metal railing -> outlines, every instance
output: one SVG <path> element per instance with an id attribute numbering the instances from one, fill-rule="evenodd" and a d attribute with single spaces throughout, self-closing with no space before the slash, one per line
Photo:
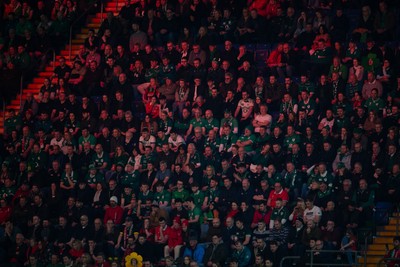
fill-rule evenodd
<path id="1" fill-rule="evenodd" d="M 24 81 L 24 74 L 21 74 L 20 81 L 20 92 L 19 96 L 20 100 L 19 111 L 23 110 L 22 109 L 22 97 L 23 93 Z"/>
<path id="2" fill-rule="evenodd" d="M 51 52 L 52 54 L 52 67 L 54 73 L 55 68 L 56 56 L 56 52 L 54 48 L 50 48 L 45 52 L 45 56 L 49 53 Z"/>
<path id="3" fill-rule="evenodd" d="M 101 16 L 100 14 L 101 19 L 101 23 L 102 23 L 104 19 L 103 20 L 104 9 L 104 5 L 103 1 L 101 1 L 101 5 L 100 12 Z"/>
<path id="4" fill-rule="evenodd" d="M 6 114 L 5 115 L 6 111 L 5 113 L 6 109 L 6 100 L 4 96 L 3 97 L 3 104 L 2 108 L 3 116 L 2 115 L 3 119 L 3 125 L 2 125 L 4 130 L 5 130 L 5 126 Z"/>
<path id="5" fill-rule="evenodd" d="M 74 26 L 79 22 L 80 22 L 85 15 L 87 15 L 88 12 L 92 10 L 92 8 L 96 6 L 96 3 L 94 2 L 72 22 L 70 26 L 69 37 L 69 61 L 71 61 L 72 45 L 72 39 Z M 102 3 L 102 7 L 103 9 L 103 5 Z"/>
<path id="6" fill-rule="evenodd" d="M 290 260 L 300 260 L 301 257 L 299 256 L 286 256 L 282 258 L 280 262 L 280 267 L 281 267 L 285 266 L 283 265 L 285 261 Z"/>
<path id="7" fill-rule="evenodd" d="M 323 263 L 315 262 L 315 258 L 314 254 L 315 252 L 326 253 L 330 253 L 335 254 L 332 256 L 336 256 L 336 254 L 340 254 L 342 258 L 347 256 L 346 253 L 350 252 L 354 258 L 354 262 L 353 266 L 363 266 L 365 267 L 367 263 L 367 254 L 363 251 L 351 251 L 331 250 L 306 250 L 306 253 L 309 253 L 310 257 L 308 262 L 305 263 L 306 266 L 312 266 L 310 267 L 317 266 L 349 266 L 349 264 L 346 259 L 337 261 L 338 262 L 332 261 L 328 263 Z M 280 267 L 284 267 L 286 262 L 290 260 L 299 260 L 302 258 L 299 256 L 286 256 L 281 259 L 280 263 Z M 359 258 L 362 257 L 363 259 L 363 263 L 357 263 L 357 259 Z"/>
<path id="8" fill-rule="evenodd" d="M 387 262 L 394 261 L 396 262 L 396 264 L 400 265 L 400 259 L 398 258 L 386 258 L 384 257 L 377 263 L 377 267 L 386 266 Z M 385 265 L 382 265 L 383 264 Z"/>

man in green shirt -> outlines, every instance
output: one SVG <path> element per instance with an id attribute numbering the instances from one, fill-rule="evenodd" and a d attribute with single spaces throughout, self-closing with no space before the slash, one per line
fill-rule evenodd
<path id="1" fill-rule="evenodd" d="M 224 113 L 224 117 L 221 121 L 220 126 L 221 124 L 220 131 L 220 135 L 224 134 L 223 133 L 223 127 L 226 127 L 224 126 L 229 125 L 231 129 L 234 134 L 238 134 L 238 123 L 237 119 L 233 117 L 231 112 L 230 110 L 226 110 Z"/>
<path id="2" fill-rule="evenodd" d="M 103 148 L 101 144 L 97 144 L 95 147 L 95 152 L 96 152 L 93 156 L 92 161 L 97 169 L 102 172 L 104 172 L 108 169 L 109 165 L 109 156 L 103 150 Z"/>
<path id="3" fill-rule="evenodd" d="M 22 123 L 20 116 L 16 115 L 14 110 L 10 109 L 7 113 L 7 119 L 5 120 L 4 125 L 5 133 L 10 134 L 14 130 L 20 131 Z"/>
<path id="4" fill-rule="evenodd" d="M 359 184 L 359 189 L 354 193 L 353 200 L 355 204 L 355 209 L 360 212 L 360 222 L 365 222 L 366 220 L 370 220 L 372 219 L 375 196 L 375 194 L 374 190 L 369 189 L 367 181 L 364 179 L 360 179 Z"/>
<path id="5" fill-rule="evenodd" d="M 128 186 L 134 190 L 134 191 L 136 195 L 139 191 L 140 179 L 140 173 L 138 170 L 134 170 L 134 165 L 128 163 L 126 166 L 126 170 L 125 174 L 121 177 L 121 185 L 125 186 L 129 185 Z"/>
<path id="6" fill-rule="evenodd" d="M 385 102 L 380 98 L 378 96 L 378 89 L 375 88 L 371 90 L 371 97 L 366 100 L 365 104 L 365 108 L 367 108 L 368 112 L 373 111 L 377 113 L 380 115 L 379 113 L 382 112 L 385 106 Z"/>
<path id="7" fill-rule="evenodd" d="M 203 135 L 205 134 L 205 129 L 206 121 L 205 119 L 201 117 L 202 113 L 200 108 L 197 108 L 193 109 L 194 118 L 190 121 L 189 129 L 187 131 L 185 136 L 186 138 L 191 135 L 194 129 L 198 127 L 200 127 Z"/>
<path id="8" fill-rule="evenodd" d="M 243 135 L 239 137 L 236 143 L 237 146 L 240 147 L 244 147 L 246 153 L 249 153 L 254 151 L 253 149 L 253 145 L 256 139 L 254 135 L 252 134 L 253 130 L 253 128 L 251 125 L 247 125 L 245 129 Z"/>
<path id="9" fill-rule="evenodd" d="M 237 140 L 237 136 L 231 131 L 231 126 L 229 125 L 224 125 L 223 128 L 222 135 L 221 135 L 219 151 L 220 152 L 230 153 L 232 149 L 232 145 L 236 144 Z"/>
<path id="10" fill-rule="evenodd" d="M 190 231 L 192 231 L 194 236 L 198 236 L 199 237 L 201 231 L 200 230 L 200 226 L 201 222 L 200 221 L 201 215 L 202 213 L 200 208 L 195 204 L 194 199 L 193 197 L 189 197 L 186 202 L 186 206 L 188 211 L 188 227 Z"/>
<path id="11" fill-rule="evenodd" d="M 15 194 L 17 189 L 13 186 L 12 181 L 8 176 L 7 178 L 5 178 L 3 187 L 0 190 L 0 198 L 5 199 L 7 202 L 12 200 L 12 199 Z"/>
<path id="12" fill-rule="evenodd" d="M 327 171 L 327 168 L 325 163 L 320 163 L 318 166 L 318 172 L 315 178 L 315 181 L 319 183 L 323 182 L 327 184 L 329 188 L 332 188 L 333 186 L 334 178 L 331 173 Z"/>
<path id="13" fill-rule="evenodd" d="M 301 92 L 301 100 L 298 105 L 299 111 L 305 111 L 305 113 L 308 119 L 310 119 L 314 118 L 316 105 L 314 100 L 310 97 L 310 93 L 308 91 L 304 90 L 302 91 Z"/>
<path id="14" fill-rule="evenodd" d="M 205 147 L 210 146 L 212 149 L 214 154 L 215 153 L 219 152 L 220 141 L 218 137 L 217 136 L 217 132 L 219 132 L 212 129 L 208 131 L 208 136 L 205 141 L 204 146 Z"/>
<path id="15" fill-rule="evenodd" d="M 309 81 L 308 77 L 305 75 L 301 75 L 300 78 L 300 82 L 298 88 L 298 92 L 307 91 L 311 97 L 314 95 L 315 91 L 315 84 L 313 82 Z"/>
<path id="16" fill-rule="evenodd" d="M 288 125 L 287 128 L 287 134 L 284 139 L 283 145 L 284 149 L 288 150 L 290 151 L 292 147 L 293 144 L 300 144 L 301 140 L 300 136 L 296 134 L 294 129 L 292 125 Z"/>
<path id="17" fill-rule="evenodd" d="M 39 144 L 34 144 L 31 154 L 29 155 L 28 162 L 28 170 L 31 172 L 36 173 L 40 171 L 40 170 L 44 170 L 47 162 L 47 154 L 41 150 Z"/>
<path id="18" fill-rule="evenodd" d="M 151 205 L 152 200 L 153 202 L 153 193 L 148 189 L 150 188 L 149 184 L 145 183 L 142 183 L 140 188 L 140 192 L 138 198 L 138 205 L 142 208 L 149 208 Z"/>
<path id="19" fill-rule="evenodd" d="M 189 198 L 192 198 L 194 203 L 197 207 L 202 207 L 206 206 L 206 204 L 204 192 L 203 193 L 200 189 L 199 191 L 199 186 L 195 181 L 191 186 L 192 192 Z"/>
<path id="20" fill-rule="evenodd" d="M 170 207 L 171 199 L 171 193 L 164 189 L 164 183 L 161 181 L 160 181 L 155 184 L 156 191 L 154 194 L 154 201 L 156 201 L 160 208 L 164 208 L 165 209 Z"/>
<path id="21" fill-rule="evenodd" d="M 172 193 L 172 195 L 171 206 L 174 207 L 175 201 L 177 199 L 182 199 L 184 202 L 189 196 L 189 192 L 182 186 L 184 186 L 184 182 L 181 180 L 177 180 L 176 184 L 176 188 L 175 189 Z"/>
<path id="22" fill-rule="evenodd" d="M 89 167 L 89 171 L 86 176 L 85 179 L 87 183 L 92 189 L 96 189 L 97 182 L 98 183 L 104 183 L 104 177 L 102 174 L 98 173 L 96 168 L 94 164 L 90 164 Z"/>
<path id="23" fill-rule="evenodd" d="M 86 142 L 90 143 L 90 147 L 93 149 L 95 147 L 96 143 L 96 138 L 89 132 L 88 128 L 83 128 L 81 134 L 82 134 L 78 141 L 79 147 L 79 151 L 82 152 L 83 150 L 83 146 Z"/>
<path id="24" fill-rule="evenodd" d="M 318 40 L 318 44 L 316 50 L 312 49 L 309 51 L 310 55 L 310 62 L 312 65 L 311 71 L 312 75 L 312 77 L 318 77 L 323 73 L 328 73 L 329 69 L 329 66 L 332 60 L 332 55 L 331 50 L 330 48 L 326 46 L 326 41 L 322 38 Z"/>
<path id="25" fill-rule="evenodd" d="M 275 207 L 272 212 L 270 219 L 270 223 L 269 225 L 271 230 L 274 226 L 274 221 L 279 219 L 283 226 L 287 222 L 290 214 L 289 213 L 289 212 L 283 204 L 283 202 L 281 198 L 276 199 L 276 203 Z"/>
<path id="26" fill-rule="evenodd" d="M 212 111 L 208 109 L 205 113 L 205 123 L 204 128 L 205 126 L 205 132 L 207 133 L 211 130 L 218 132 L 219 128 L 219 121 L 216 119 L 215 119 Z"/>

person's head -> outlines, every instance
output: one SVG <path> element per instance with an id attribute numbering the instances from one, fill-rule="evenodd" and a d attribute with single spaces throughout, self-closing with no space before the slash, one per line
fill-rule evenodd
<path id="1" fill-rule="evenodd" d="M 264 264 L 265 267 L 273 267 L 273 261 L 270 259 L 265 259 Z"/>
<path id="2" fill-rule="evenodd" d="M 360 179 L 359 184 L 360 191 L 361 190 L 366 190 L 368 188 L 368 184 L 366 180 L 364 178 Z"/>
<path id="3" fill-rule="evenodd" d="M 305 202 L 306 206 L 306 208 L 311 209 L 312 209 L 314 205 L 313 206 L 313 201 L 315 201 L 311 198 L 307 198 Z"/>
<path id="4" fill-rule="evenodd" d="M 274 253 L 279 249 L 277 248 L 279 247 L 277 241 L 273 240 L 270 242 L 270 250 L 273 254 Z"/>
<path id="5" fill-rule="evenodd" d="M 227 217 L 225 223 L 226 221 L 226 226 L 230 228 L 234 226 L 234 218 L 230 217 Z"/>
<path id="6" fill-rule="evenodd" d="M 275 192 L 278 193 L 282 190 L 282 186 L 281 182 L 275 182 L 274 187 Z"/>
<path id="7" fill-rule="evenodd" d="M 274 229 L 279 230 L 282 228 L 282 222 L 281 221 L 277 219 L 278 220 L 274 220 Z"/>
<path id="8" fill-rule="evenodd" d="M 319 239 L 317 240 L 316 240 L 315 244 L 315 248 L 318 250 L 322 250 L 323 248 L 324 243 L 323 240 Z"/>
<path id="9" fill-rule="evenodd" d="M 195 248 L 197 246 L 198 242 L 198 240 L 196 236 L 192 236 L 194 237 L 190 237 L 189 242 L 189 244 L 191 248 Z"/>
<path id="10" fill-rule="evenodd" d="M 89 221 L 88 216 L 86 215 L 82 215 L 80 218 L 80 222 L 81 226 L 86 227 L 88 225 Z"/>
<path id="11" fill-rule="evenodd" d="M 62 259 L 63 261 L 64 266 L 68 266 L 72 264 L 73 261 L 71 255 L 67 253 L 65 254 L 64 254 Z"/>

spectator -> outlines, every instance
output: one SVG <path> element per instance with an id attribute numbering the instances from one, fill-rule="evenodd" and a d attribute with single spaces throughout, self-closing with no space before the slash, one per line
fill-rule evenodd
<path id="1" fill-rule="evenodd" d="M 198 240 L 196 236 L 193 236 L 189 238 L 189 243 L 186 247 L 183 253 L 183 257 L 189 256 L 191 258 L 196 262 L 200 264 L 202 264 L 205 252 L 204 247 L 198 244 Z"/>
<path id="2" fill-rule="evenodd" d="M 397 48 L 390 49 L 395 40 L 394 13 L 398 2 L 376 4 L 370 8 L 352 0 L 351 5 L 333 6 L 336 12 L 324 12 L 331 7 L 325 3 L 294 1 L 291 7 L 277 1 L 257 1 L 249 6 L 243 1 L 213 1 L 184 1 L 171 8 L 165 0 L 160 0 L 154 6 L 145 1 L 125 4 L 118 17 L 109 11 L 96 37 L 94 28 L 89 30 L 77 56 L 70 63 L 60 56 L 53 73 L 43 72 L 44 83 L 38 96 L 29 92 L 34 89 L 30 84 L 19 113 L 10 113 L 5 122 L 5 133 L 0 141 L 0 192 L 4 197 L 0 202 L 1 209 L 14 226 L 5 219 L 5 247 L 15 249 L 15 238 L 20 231 L 25 237 L 20 244 L 35 239 L 29 248 L 22 244 L 24 264 L 48 265 L 47 252 L 54 254 L 52 266 L 62 261 L 55 256 L 71 250 L 73 257 L 64 257 L 65 264 L 77 263 L 76 257 L 82 256 L 82 265 L 90 259 L 106 266 L 109 258 L 121 257 L 111 265 L 120 264 L 133 250 L 143 256 L 146 267 L 150 267 L 173 250 L 163 251 L 166 245 L 174 247 L 174 258 L 181 255 L 193 236 L 214 240 L 201 262 L 186 260 L 184 265 L 194 267 L 200 265 L 219 267 L 213 260 L 218 247 L 225 247 L 229 256 L 236 249 L 234 236 L 246 242 L 239 249 L 256 253 L 246 265 L 277 264 L 283 254 L 302 255 L 307 245 L 317 262 L 324 263 L 331 258 L 321 250 L 348 244 L 344 249 L 354 249 L 358 241 L 336 229 L 357 229 L 373 219 L 372 209 L 377 201 L 395 202 L 398 196 L 398 90 L 394 85 Z M 18 91 L 20 70 L 32 76 L 47 63 L 48 37 L 60 48 L 65 45 L 70 23 L 82 9 L 70 1 L 49 3 L 38 2 L 37 7 L 16 0 L 6 4 L 0 25 L 0 61 L 1 93 L 9 100 Z M 154 245 L 154 233 L 169 226 L 168 240 L 159 243 L 158 255 L 148 248 Z M 350 33 L 346 16 L 350 7 L 362 12 L 355 31 Z M 13 251 L 8 254 L 0 247 L 1 262 L 8 262 L 14 258 Z M 269 254 L 273 238 L 282 244 Z M 84 238 L 86 243 L 81 250 L 75 238 Z M 270 68 L 267 82 L 263 81 L 264 67 Z M 244 262 L 228 259 L 232 267 Z M 100 223 L 107 215 L 107 225 L 104 230 Z M 296 207 L 290 215 L 287 211 L 296 203 Z M 276 43 L 265 44 L 267 37 Z M 160 217 L 165 217 L 166 224 L 159 222 Z M 375 17 L 370 11 L 379 8 Z M 123 238 L 116 248 L 121 231 Z M 306 255 L 298 264 L 311 258 Z M 165 264 L 173 266 L 169 257 Z M 272 61 L 265 65 L 268 55 Z M 204 246 L 197 244 L 191 250 Z"/>

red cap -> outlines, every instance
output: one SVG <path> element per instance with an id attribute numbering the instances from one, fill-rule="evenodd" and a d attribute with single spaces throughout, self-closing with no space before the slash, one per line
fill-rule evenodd
<path id="1" fill-rule="evenodd" d="M 188 226 L 189 223 L 188 220 L 184 219 L 182 221 L 182 226 Z"/>
<path id="2" fill-rule="evenodd" d="M 176 216 L 173 220 L 174 224 L 175 222 L 179 224 L 181 223 L 180 217 Z"/>

